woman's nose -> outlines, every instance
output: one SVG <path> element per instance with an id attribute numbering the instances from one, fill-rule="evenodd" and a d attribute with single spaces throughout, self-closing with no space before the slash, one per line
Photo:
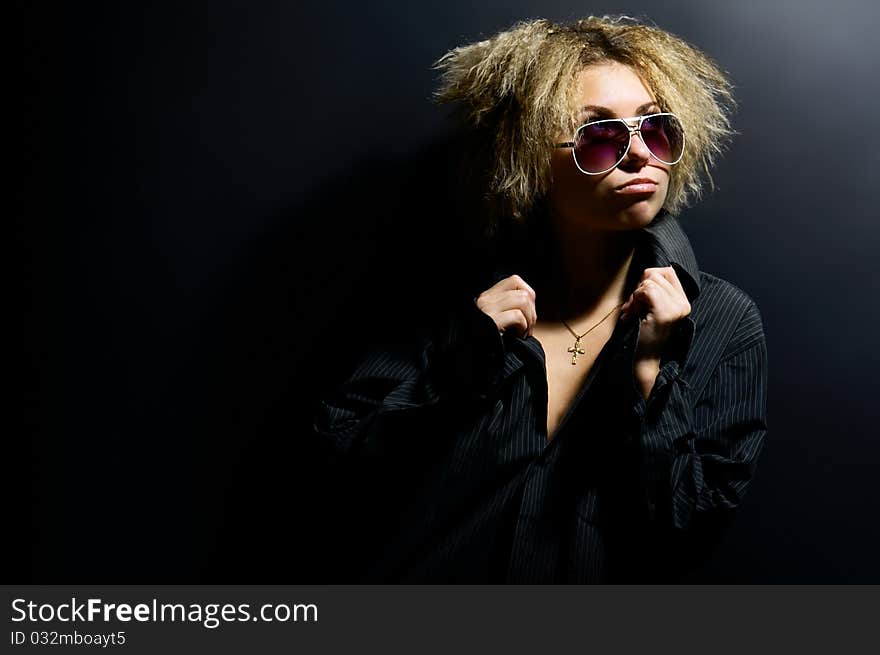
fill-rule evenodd
<path id="1" fill-rule="evenodd" d="M 650 158 L 651 154 L 641 137 L 640 133 L 636 132 L 631 135 L 630 147 L 624 160 L 621 164 L 623 166 L 638 169 L 644 166 Z"/>

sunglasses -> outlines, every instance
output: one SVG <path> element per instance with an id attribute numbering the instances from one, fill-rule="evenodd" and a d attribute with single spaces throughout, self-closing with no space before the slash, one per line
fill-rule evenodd
<path id="1" fill-rule="evenodd" d="M 596 175 L 610 171 L 621 163 L 629 151 L 633 134 L 637 133 L 653 157 L 662 163 L 671 165 L 679 162 L 683 155 L 684 141 L 684 131 L 681 122 L 674 114 L 665 112 L 627 118 L 604 119 L 589 122 L 576 129 L 573 142 L 559 143 L 556 147 L 571 147 L 578 170 L 589 175 Z M 634 121 L 639 121 L 635 127 L 629 124 Z"/>

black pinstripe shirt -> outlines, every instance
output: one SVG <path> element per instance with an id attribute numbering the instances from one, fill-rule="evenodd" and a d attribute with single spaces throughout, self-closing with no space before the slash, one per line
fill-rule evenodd
<path id="1" fill-rule="evenodd" d="M 678 581 L 710 551 L 745 493 L 766 435 L 767 352 L 761 317 L 755 302 L 735 285 L 699 270 L 688 239 L 675 217 L 662 212 L 643 232 L 633 268 L 639 276 L 646 266 L 673 266 L 691 303 L 691 314 L 681 321 L 661 361 L 660 373 L 646 402 L 638 388 L 633 371 L 633 353 L 638 335 L 638 320 L 618 321 L 552 441 L 546 435 L 547 387 L 544 353 L 538 339 L 499 333 L 492 319 L 469 299 L 453 310 L 440 331 L 421 341 L 417 349 L 377 349 L 367 354 L 336 394 L 320 403 L 314 429 L 332 441 L 341 459 L 367 472 L 358 513 L 366 512 L 377 543 L 361 579 L 365 582 L 641 583 Z M 494 281 L 518 271 L 497 270 Z"/>

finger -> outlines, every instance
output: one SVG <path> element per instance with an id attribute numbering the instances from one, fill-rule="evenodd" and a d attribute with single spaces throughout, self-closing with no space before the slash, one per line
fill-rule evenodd
<path id="1" fill-rule="evenodd" d="M 676 286 L 681 287 L 678 277 L 675 273 L 675 269 L 671 266 L 653 266 L 650 268 L 646 268 L 642 273 L 642 277 L 639 281 L 640 284 L 646 280 L 653 280 L 659 282 L 666 279 L 675 289 Z M 684 288 L 680 290 L 684 293 Z"/>
<path id="2" fill-rule="evenodd" d="M 632 305 L 634 300 L 634 293 L 630 293 L 630 294 L 626 301 L 622 305 L 620 309 L 620 318 L 625 319 L 628 311 Z"/>
<path id="3" fill-rule="evenodd" d="M 526 318 L 521 309 L 510 309 L 497 314 L 496 324 L 497 322 L 500 332 L 504 333 L 510 329 L 519 334 L 524 334 L 528 327 Z"/>
<path id="4" fill-rule="evenodd" d="M 496 311 L 498 300 L 490 293 L 491 289 L 480 294 L 476 299 L 476 303 L 478 308 L 485 313 L 490 314 Z"/>
<path id="5" fill-rule="evenodd" d="M 668 299 L 658 298 L 659 302 L 668 303 L 680 309 L 684 316 L 690 314 L 690 303 L 677 275 L 672 267 L 666 267 L 661 269 L 650 278 L 663 288 L 668 295 Z"/>
<path id="6" fill-rule="evenodd" d="M 680 280 L 675 270 L 671 265 L 660 269 L 660 274 L 672 284 L 674 288 L 678 290 L 682 295 L 686 295 Z"/>
<path id="7" fill-rule="evenodd" d="M 517 284 L 517 276 L 512 275 L 499 280 L 491 289 L 500 290 L 507 290 L 511 289 L 516 288 Z"/>
<path id="8" fill-rule="evenodd" d="M 486 306 L 497 307 L 502 310 L 510 308 L 506 299 L 507 292 L 512 291 L 523 291 L 533 303 L 536 298 L 536 294 L 533 288 L 529 285 L 518 275 L 515 274 L 501 280 L 478 296 L 477 302 L 478 306 Z"/>
<path id="9" fill-rule="evenodd" d="M 679 292 L 668 278 L 661 272 L 667 269 L 655 269 L 656 272 L 647 280 L 655 284 L 672 298 L 676 298 L 679 296 Z"/>
<path id="10" fill-rule="evenodd" d="M 527 322 L 527 328 L 524 336 L 529 336 L 537 320 L 537 315 L 535 303 L 531 295 L 527 290 L 521 289 L 513 289 L 508 291 L 505 305 L 502 309 L 516 308 L 520 309 L 526 318 Z"/>
<path id="11" fill-rule="evenodd" d="M 657 281 L 653 279 L 649 279 L 644 281 L 637 294 L 649 308 L 654 306 L 665 297 L 668 293 L 667 289 Z"/>
<path id="12" fill-rule="evenodd" d="M 484 291 L 478 296 L 477 301 L 478 306 L 482 305 L 487 312 L 496 312 L 508 309 L 513 306 L 509 298 L 509 293 L 514 292 L 513 281 L 509 278 L 505 278 L 497 283 L 492 287 Z"/>
<path id="13" fill-rule="evenodd" d="M 528 306 L 533 304 L 531 295 L 526 289 L 510 289 L 505 292 L 501 301 L 503 305 L 502 309 L 519 308 L 525 310 Z"/>
<path id="14" fill-rule="evenodd" d="M 666 293 L 650 280 L 643 280 L 636 288 L 633 292 L 630 298 L 624 305 L 622 309 L 622 314 L 623 320 L 627 320 L 631 316 L 638 315 L 644 310 L 650 311 L 655 305 L 658 299 L 660 293 Z"/>
<path id="15" fill-rule="evenodd" d="M 655 271 L 659 270 L 659 267 L 648 267 L 643 270 L 639 282 L 640 283 L 652 276 Z"/>
<path id="16" fill-rule="evenodd" d="M 621 309 L 621 320 L 627 320 L 633 315 L 637 314 L 643 301 L 641 293 L 641 287 L 638 287 L 638 291 L 634 290 L 627 301 L 624 304 Z"/>
<path id="17" fill-rule="evenodd" d="M 635 287 L 627 300 L 623 305 L 622 310 L 629 310 L 636 301 L 641 297 L 647 278 L 643 277 Z"/>
<path id="18" fill-rule="evenodd" d="M 528 336 L 532 336 L 534 333 L 534 329 L 536 325 L 537 321 L 537 314 L 536 307 L 533 301 L 529 306 L 531 311 L 531 315 L 528 332 Z"/>
<path id="19" fill-rule="evenodd" d="M 534 327 L 537 321 L 537 314 L 536 303 L 533 295 L 527 304 L 527 317 L 529 321 L 529 334 L 531 334 Z"/>
<path id="20" fill-rule="evenodd" d="M 655 267 L 650 267 L 643 270 L 641 277 L 635 288 L 621 308 L 621 318 L 625 320 L 634 313 L 633 310 L 633 306 L 638 304 L 638 300 L 641 296 L 641 291 L 644 285 L 644 282 L 651 277 L 653 271 L 658 269 Z"/>
<path id="21" fill-rule="evenodd" d="M 536 298 L 536 294 L 534 290 L 522 277 L 517 274 L 515 274 L 506 279 L 511 281 L 514 289 L 523 289 L 528 291 L 533 302 Z"/>

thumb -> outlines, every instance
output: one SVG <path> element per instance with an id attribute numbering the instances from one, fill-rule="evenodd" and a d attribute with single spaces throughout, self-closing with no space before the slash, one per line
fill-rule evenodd
<path id="1" fill-rule="evenodd" d="M 629 312 L 632 306 L 633 300 L 633 295 L 630 295 L 629 299 L 622 305 L 621 310 L 620 316 L 621 320 L 626 320 L 629 316 Z"/>

